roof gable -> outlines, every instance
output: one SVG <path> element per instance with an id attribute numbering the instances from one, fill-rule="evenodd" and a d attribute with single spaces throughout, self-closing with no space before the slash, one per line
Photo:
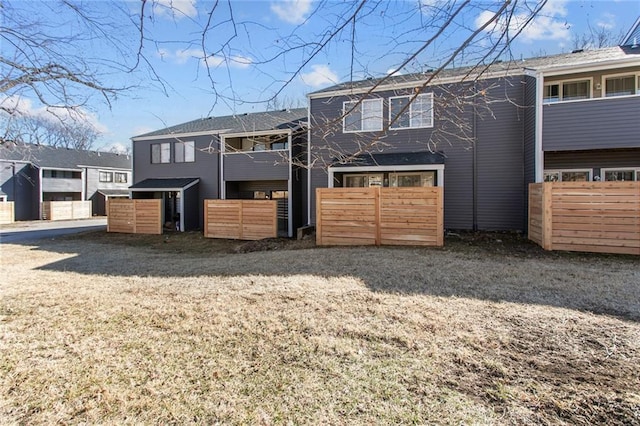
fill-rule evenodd
<path id="1" fill-rule="evenodd" d="M 636 46 L 635 48 L 640 48 L 638 46 L 640 43 L 640 16 L 638 18 L 627 34 L 625 36 L 619 46 L 627 46 L 631 47 Z"/>

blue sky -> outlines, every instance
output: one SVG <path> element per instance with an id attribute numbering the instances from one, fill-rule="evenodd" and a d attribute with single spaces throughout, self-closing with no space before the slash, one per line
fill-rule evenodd
<path id="1" fill-rule="evenodd" d="M 108 106 L 100 97 L 92 96 L 83 111 L 102 133 L 95 147 L 101 149 L 128 146 L 130 137 L 167 126 L 211 115 L 217 116 L 265 110 L 267 100 L 277 93 L 280 106 L 305 106 L 305 94 L 339 82 L 383 75 L 393 70 L 433 32 L 429 24 L 436 16 L 434 10 L 447 0 L 393 1 L 368 5 L 360 11 L 361 18 L 355 26 L 347 25 L 342 33 L 310 60 L 314 46 L 300 44 L 310 40 L 321 40 L 329 29 L 354 10 L 353 4 L 335 0 L 316 2 L 310 0 L 276 1 L 231 1 L 231 9 L 221 1 L 210 22 L 203 50 L 201 33 L 207 24 L 212 2 L 201 0 L 156 0 L 147 6 L 143 52 L 148 62 L 133 73 L 119 74 L 110 69 L 104 79 L 113 86 L 131 86 Z M 551 0 L 535 20 L 519 36 L 504 57 L 527 57 L 571 51 L 573 47 L 572 36 L 603 27 L 616 35 L 626 32 L 640 15 L 640 0 Z M 447 33 L 400 72 L 409 72 L 436 67 L 472 31 L 476 29 L 496 6 L 496 1 L 473 1 Z M 138 43 L 135 24 L 139 13 L 139 1 L 120 2 L 122 10 L 111 12 L 113 4 L 94 0 L 90 4 L 96 13 L 129 14 L 132 21 L 121 20 L 121 26 L 110 35 L 117 43 L 92 42 L 82 46 L 94 58 L 132 63 Z M 471 61 L 485 50 L 490 40 L 484 37 L 472 46 L 466 56 L 456 62 Z M 21 100 L 25 108 L 37 111 L 39 106 L 35 100 L 26 98 Z M 354 33 L 356 41 L 355 50 L 349 40 Z M 162 82 L 154 81 L 157 75 Z"/>

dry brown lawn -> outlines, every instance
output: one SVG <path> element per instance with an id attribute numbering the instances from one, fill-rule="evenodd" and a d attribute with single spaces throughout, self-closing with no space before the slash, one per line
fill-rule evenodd
<path id="1" fill-rule="evenodd" d="M 493 237 L 484 242 L 450 241 L 446 249 L 390 248 L 313 248 L 311 243 L 266 242 L 259 244 L 204 240 L 195 234 L 149 237 L 90 234 L 23 245 L 1 245 L 0 324 L 0 424 L 8 424 L 384 424 L 640 424 L 640 263 L 637 257 L 545 253 L 528 243 Z"/>

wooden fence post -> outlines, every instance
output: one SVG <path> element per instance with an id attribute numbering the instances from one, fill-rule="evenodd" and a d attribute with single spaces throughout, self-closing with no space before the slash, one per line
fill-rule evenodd
<path id="1" fill-rule="evenodd" d="M 322 201 L 322 189 L 318 188 L 316 191 L 316 244 L 320 246 L 323 245 L 322 236 L 322 207 L 321 209 Z"/>
<path id="2" fill-rule="evenodd" d="M 546 250 L 553 250 L 552 236 L 553 228 L 553 204 L 552 200 L 553 192 L 553 182 L 546 182 L 542 184 L 542 243 L 542 247 Z"/>
<path id="3" fill-rule="evenodd" d="M 375 224 L 376 228 L 375 235 L 375 245 L 380 247 L 381 243 L 381 191 L 380 187 L 374 187 L 374 197 L 375 219 Z"/>

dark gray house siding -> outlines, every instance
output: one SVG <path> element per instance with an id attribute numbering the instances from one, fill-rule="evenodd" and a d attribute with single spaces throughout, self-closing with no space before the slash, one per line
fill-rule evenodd
<path id="1" fill-rule="evenodd" d="M 500 86 L 488 91 L 488 96 L 502 101 L 491 104 L 492 117 L 475 120 L 477 139 L 475 148 L 476 152 L 477 200 L 477 229 L 486 230 L 522 230 L 524 223 L 524 200 L 525 196 L 524 175 L 524 156 L 523 129 L 525 120 L 523 78 L 518 77 L 500 81 Z"/>
<path id="2" fill-rule="evenodd" d="M 544 162 L 546 170 L 561 169 L 593 169 L 593 176 L 601 176 L 601 168 L 640 168 L 640 148 L 636 149 L 591 150 L 577 151 L 544 152 Z"/>
<path id="3" fill-rule="evenodd" d="M 536 148 L 535 143 L 536 121 L 536 78 L 529 76 L 525 76 L 523 88 L 524 93 L 523 110 L 524 115 L 523 132 L 524 166 L 524 187 L 525 191 L 523 211 L 523 217 L 526 222 L 528 215 L 528 184 L 535 182 L 535 154 Z"/>
<path id="4" fill-rule="evenodd" d="M 549 151 L 603 149 L 640 147 L 640 97 L 630 97 L 593 99 L 586 101 L 560 102 L 544 105 L 543 110 L 543 151 Z"/>
<path id="5" fill-rule="evenodd" d="M 445 154 L 444 185 L 445 227 L 451 229 L 505 229 L 524 230 L 524 213 L 525 183 L 523 159 L 524 153 L 523 135 L 525 119 L 523 77 L 514 77 L 506 80 L 494 79 L 477 83 L 476 91 L 487 90 L 485 99 L 496 101 L 490 103 L 491 114 L 484 113 L 484 119 L 474 116 L 474 104 L 464 105 L 463 110 L 452 115 L 447 106 L 450 99 L 440 98 L 442 91 L 437 86 L 424 92 L 434 91 L 434 127 L 425 129 L 391 130 L 385 134 L 380 147 L 385 153 L 394 152 L 412 153 L 434 149 Z M 329 98 L 311 98 L 311 141 L 312 159 L 320 157 L 319 165 L 311 170 L 311 222 L 315 223 L 315 189 L 328 186 L 328 174 L 324 165 L 332 161 L 319 147 L 329 143 L 337 149 L 349 153 L 357 149 L 356 141 L 367 142 L 367 138 L 375 137 L 375 133 L 343 133 L 341 119 L 343 102 L 350 99 L 345 96 L 337 96 Z M 375 96 L 384 98 L 385 121 L 388 117 L 387 97 L 413 93 L 409 90 L 375 92 Z M 466 134 L 477 140 L 475 144 L 466 139 L 456 123 L 464 123 L 470 126 L 471 134 Z M 334 127 L 328 127 L 326 123 L 332 123 Z"/>
<path id="6" fill-rule="evenodd" d="M 267 152 L 222 154 L 224 159 L 224 180 L 229 181 L 264 180 L 288 180 L 290 163 L 288 157 L 288 152 L 281 151 Z"/>
<path id="7" fill-rule="evenodd" d="M 220 199 L 219 176 L 219 149 L 217 136 L 213 135 L 182 137 L 178 141 L 195 141 L 195 162 L 175 163 L 174 144 L 178 139 L 174 137 L 162 138 L 151 140 L 133 140 L 133 183 L 137 183 L 149 178 L 174 178 L 199 177 L 201 182 L 197 185 L 199 196 L 198 202 L 187 205 L 185 200 L 185 215 L 191 214 L 186 208 L 198 210 L 198 227 L 203 227 L 203 207 L 205 199 Z M 171 159 L 170 163 L 151 164 L 151 145 L 155 143 L 167 143 L 171 143 Z"/>
<path id="8" fill-rule="evenodd" d="M 38 206 L 39 200 L 39 195 L 38 169 L 30 164 L 8 161 L 0 161 L 0 180 L 1 184 L 0 189 L 7 197 L 7 201 L 14 201 L 14 212 L 16 221 L 31 220 L 37 220 L 39 212 Z"/>

